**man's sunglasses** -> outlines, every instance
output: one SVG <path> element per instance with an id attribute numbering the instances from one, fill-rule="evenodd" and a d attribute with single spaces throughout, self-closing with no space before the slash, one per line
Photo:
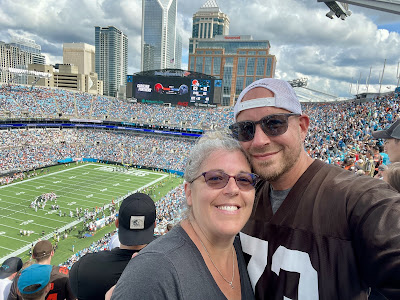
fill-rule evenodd
<path id="1" fill-rule="evenodd" d="M 300 116 L 300 114 L 289 113 L 287 114 L 279 114 L 269 115 L 264 117 L 258 121 L 243 121 L 235 123 L 229 126 L 233 137 L 239 141 L 244 142 L 251 141 L 254 137 L 256 129 L 256 125 L 260 124 L 263 131 L 267 136 L 278 136 L 283 134 L 287 131 L 288 127 L 288 118 L 292 116 Z"/>
<path id="2" fill-rule="evenodd" d="M 248 191 L 254 188 L 259 179 L 258 175 L 252 173 L 242 172 L 238 174 L 233 176 L 229 175 L 222 171 L 213 170 L 211 171 L 204 172 L 188 183 L 192 183 L 196 180 L 202 176 L 204 177 L 206 184 L 210 187 L 214 189 L 221 189 L 225 187 L 228 183 L 230 178 L 234 178 L 237 185 L 239 189 L 244 191 Z"/>

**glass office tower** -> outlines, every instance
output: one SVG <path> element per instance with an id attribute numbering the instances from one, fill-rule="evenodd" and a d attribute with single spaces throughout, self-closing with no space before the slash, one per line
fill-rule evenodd
<path id="1" fill-rule="evenodd" d="M 141 70 L 143 71 L 170 68 L 181 68 L 182 48 L 182 44 L 180 36 L 176 33 L 177 7 L 177 0 L 142 0 L 142 41 Z"/>
<path id="2" fill-rule="evenodd" d="M 100 80 L 103 80 L 103 93 L 104 95 L 116 97 L 121 86 L 126 86 L 126 82 L 128 61 L 128 38 L 124 33 L 114 26 L 104 27 L 95 26 L 95 70 L 98 75 Z"/>

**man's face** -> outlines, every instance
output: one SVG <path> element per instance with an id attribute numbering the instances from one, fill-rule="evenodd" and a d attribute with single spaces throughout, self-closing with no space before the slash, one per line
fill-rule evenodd
<path id="1" fill-rule="evenodd" d="M 390 162 L 400 162 L 400 145 L 399 140 L 395 139 L 387 139 L 385 142 L 385 152 L 388 154 Z"/>
<path id="2" fill-rule="evenodd" d="M 288 129 L 284 134 L 276 136 L 268 136 L 264 133 L 259 124 L 257 124 L 254 139 L 246 142 L 241 142 L 242 147 L 246 152 L 256 173 L 268 181 L 273 182 L 279 179 L 284 174 L 288 172 L 297 162 L 303 149 L 303 144 L 308 126 L 308 117 L 304 116 L 300 117 L 293 116 L 288 118 Z M 237 115 L 237 122 L 242 121 L 257 121 L 266 116 L 274 114 L 291 113 L 284 109 L 273 107 L 262 107 L 244 110 Z M 245 95 L 242 101 L 265 97 L 274 97 L 273 93 L 267 89 L 258 87 L 251 90 Z"/>

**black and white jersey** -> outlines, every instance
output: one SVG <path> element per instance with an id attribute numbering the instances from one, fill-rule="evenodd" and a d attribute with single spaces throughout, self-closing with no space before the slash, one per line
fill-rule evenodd
<path id="1" fill-rule="evenodd" d="M 247 261 L 249 274 L 257 299 L 296 299 L 300 300 L 327 299 L 367 299 L 368 287 L 377 288 L 390 299 L 400 299 L 400 195 L 381 180 L 364 176 L 356 176 L 351 172 L 315 160 L 293 187 L 277 212 L 273 216 L 269 195 L 269 185 L 266 181 L 257 188 L 256 209 L 240 235 L 243 250 Z"/>

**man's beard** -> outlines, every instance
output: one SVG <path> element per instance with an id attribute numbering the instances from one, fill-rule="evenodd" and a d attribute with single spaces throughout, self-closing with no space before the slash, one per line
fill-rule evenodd
<path id="1" fill-rule="evenodd" d="M 255 173 L 259 175 L 263 179 L 270 182 L 274 182 L 278 180 L 281 176 L 285 174 L 295 165 L 299 158 L 302 150 L 301 142 L 296 148 L 292 148 L 282 147 L 280 152 L 282 156 L 277 163 L 277 161 L 263 161 L 255 162 L 254 158 L 250 155 L 250 161 Z M 263 153 L 259 149 L 256 153 Z"/>

